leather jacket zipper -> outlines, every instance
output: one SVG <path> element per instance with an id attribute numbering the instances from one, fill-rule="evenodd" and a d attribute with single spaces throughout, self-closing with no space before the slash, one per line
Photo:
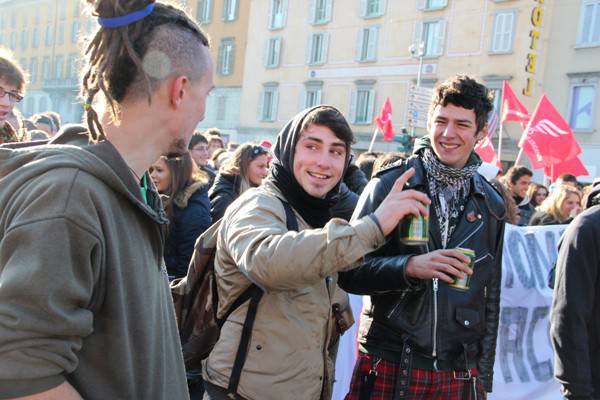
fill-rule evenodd
<path id="1" fill-rule="evenodd" d="M 460 242 L 460 243 L 452 247 L 460 247 L 469 239 L 483 227 L 484 223 L 480 220 L 481 221 L 480 223 L 475 230 L 470 233 L 467 237 Z"/>
<path id="2" fill-rule="evenodd" d="M 435 359 L 437 356 L 437 335 L 438 313 L 438 292 L 439 288 L 438 283 L 438 278 L 433 278 L 433 304 L 434 308 L 433 341 L 433 348 L 432 355 Z"/>

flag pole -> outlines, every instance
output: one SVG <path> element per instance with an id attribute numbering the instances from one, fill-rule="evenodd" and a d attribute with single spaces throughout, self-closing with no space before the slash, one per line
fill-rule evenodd
<path id="1" fill-rule="evenodd" d="M 368 152 L 372 152 L 373 147 L 375 142 L 378 130 L 378 128 L 375 128 L 370 144 L 368 150 Z"/>
<path id="2" fill-rule="evenodd" d="M 523 148 L 521 147 L 519 151 L 518 155 L 515 161 L 515 166 L 518 165 L 520 165 L 520 161 L 522 157 L 523 153 Z"/>
<path id="3" fill-rule="evenodd" d="M 500 123 L 499 133 L 498 148 L 498 161 L 502 162 L 501 154 L 502 156 L 502 143 L 503 129 L 503 125 L 504 124 Z"/>

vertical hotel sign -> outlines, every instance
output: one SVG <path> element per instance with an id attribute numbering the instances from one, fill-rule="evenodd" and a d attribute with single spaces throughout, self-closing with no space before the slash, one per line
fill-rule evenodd
<path id="1" fill-rule="evenodd" d="M 539 45 L 542 25 L 544 17 L 544 6 L 545 0 L 535 0 L 536 6 L 532 9 L 531 16 L 530 45 L 528 50 L 527 59 L 525 70 L 527 74 L 525 87 L 522 92 L 524 96 L 532 96 L 533 92 L 535 76 L 538 63 Z"/>

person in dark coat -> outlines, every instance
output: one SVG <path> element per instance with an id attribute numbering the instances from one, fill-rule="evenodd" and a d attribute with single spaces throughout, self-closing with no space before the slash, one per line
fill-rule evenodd
<path id="1" fill-rule="evenodd" d="M 363 308 L 359 331 L 359 353 L 346 400 L 436 398 L 452 399 L 469 398 L 486 399 L 486 392 L 491 392 L 500 306 L 502 247 L 506 212 L 503 198 L 477 171 L 482 161 L 473 150 L 477 140 L 484 136 L 488 113 L 493 109 L 492 95 L 486 87 L 464 74 L 449 79 L 436 88 L 428 119 L 429 135 L 416 141 L 413 156 L 378 173 L 364 190 L 352 219 L 363 217 L 372 213 L 404 172 L 413 169 L 415 174 L 403 185 L 405 191 L 413 190 L 427 195 L 431 200 L 428 218 L 423 218 L 416 224 L 420 229 L 427 223 L 429 233 L 414 233 L 422 238 L 419 243 L 401 240 L 402 230 L 398 227 L 386 237 L 386 244 L 365 257 L 359 268 L 339 273 L 339 286 L 350 293 L 370 296 L 370 305 Z M 465 278 L 470 274 L 470 288 L 453 287 L 456 278 Z M 468 258 L 459 248 L 473 250 L 474 259 Z"/>
<path id="2" fill-rule="evenodd" d="M 222 218 L 228 206 L 240 195 L 248 189 L 252 187 L 257 187 L 261 185 L 263 179 L 267 176 L 269 159 L 269 153 L 267 149 L 261 146 L 249 143 L 246 143 L 239 146 L 225 164 L 221 167 L 213 185 L 209 190 L 210 210 L 213 221 L 216 221 Z"/>
<path id="3" fill-rule="evenodd" d="M 550 317 L 550 333 L 555 354 L 554 373 L 556 379 L 562 386 L 562 393 L 567 400 L 585 400 L 600 399 L 600 334 L 600 180 L 596 180 L 586 206 L 586 210 L 574 219 L 565 232 L 559 244 L 559 254 L 557 259 L 555 289 Z"/>
<path id="4" fill-rule="evenodd" d="M 557 187 L 541 204 L 531 218 L 529 224 L 530 226 L 543 225 L 548 225 L 567 224 L 571 222 L 575 216 L 579 213 L 581 209 L 580 205 L 582 197 L 582 193 L 574 186 L 566 184 Z"/>
<path id="5" fill-rule="evenodd" d="M 523 166 L 515 165 L 508 170 L 503 178 L 503 182 L 510 191 L 518 208 L 520 218 L 517 225 L 522 226 L 527 226 L 529 223 L 532 216 L 535 212 L 534 206 L 530 204 L 530 200 L 527 195 L 528 189 L 530 185 L 533 174 L 531 170 Z"/>
<path id="6" fill-rule="evenodd" d="M 210 207 L 207 191 L 208 187 L 208 176 L 199 170 L 193 162 L 189 153 L 185 153 L 181 156 L 160 157 L 150 168 L 150 176 L 160 194 L 165 195 L 164 205 L 169 220 L 168 233 L 166 239 L 164 256 L 168 274 L 171 279 L 182 277 L 186 275 L 196 240 L 211 224 Z"/>
<path id="7" fill-rule="evenodd" d="M 209 188 L 213 184 L 217 173 L 209 164 L 210 157 L 209 156 L 209 143 L 205 136 L 201 132 L 196 131 L 192 136 L 188 145 L 188 149 L 193 160 L 196 164 L 200 170 L 204 171 L 209 177 Z"/>

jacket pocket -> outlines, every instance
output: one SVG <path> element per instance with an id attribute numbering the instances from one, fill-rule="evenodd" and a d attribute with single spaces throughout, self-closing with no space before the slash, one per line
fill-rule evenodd
<path id="1" fill-rule="evenodd" d="M 461 326 L 466 329 L 475 329 L 479 327 L 480 321 L 480 316 L 478 311 L 476 310 L 465 308 L 457 308 L 455 316 L 457 323 Z"/>

